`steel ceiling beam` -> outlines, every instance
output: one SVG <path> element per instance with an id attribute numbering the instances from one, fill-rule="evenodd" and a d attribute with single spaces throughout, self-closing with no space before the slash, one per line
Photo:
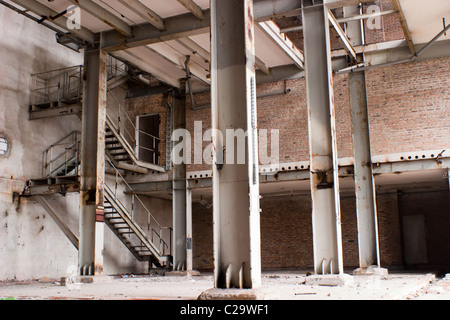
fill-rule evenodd
<path id="1" fill-rule="evenodd" d="M 392 2 L 394 6 L 394 8 L 398 13 L 399 18 L 403 33 L 408 45 L 411 54 L 415 55 L 416 53 L 412 39 L 410 32 L 408 28 L 406 20 L 403 11 L 399 2 L 399 0 L 392 0 Z"/>
<path id="2" fill-rule="evenodd" d="M 154 52 L 162 57 L 182 70 L 185 70 L 185 63 L 186 57 L 177 55 L 170 47 L 163 43 L 157 43 L 150 46 L 146 46 L 146 48 Z M 190 73 L 196 78 L 208 85 L 211 83 L 208 77 L 209 71 L 202 68 L 198 65 L 191 63 L 189 66 Z"/>
<path id="3" fill-rule="evenodd" d="M 161 31 L 156 29 L 150 24 L 142 24 L 132 27 L 133 37 L 128 37 L 114 30 L 107 31 L 102 33 L 102 39 L 101 48 L 109 52 L 117 51 L 149 44 L 184 38 L 191 36 L 210 32 L 210 9 L 203 10 L 203 19 L 201 20 L 189 13 L 175 16 L 164 19 L 165 29 Z M 294 11 L 300 15 L 301 0 L 278 0 L 274 3 L 273 0 L 254 0 L 255 13 L 254 20 L 260 22 L 269 20 L 273 18 L 286 16 Z"/>
<path id="4" fill-rule="evenodd" d="M 281 33 L 279 27 L 272 21 L 268 21 L 266 22 L 262 22 L 258 24 L 259 28 L 280 48 L 284 51 L 289 58 L 291 58 L 295 65 L 299 68 L 303 70 L 304 68 L 304 57 L 303 53 L 299 50 L 297 48 L 285 35 Z"/>
<path id="5" fill-rule="evenodd" d="M 204 19 L 203 11 L 202 11 L 201 7 L 196 4 L 193 0 L 176 0 L 182 5 L 197 18 L 201 20 Z"/>
<path id="6" fill-rule="evenodd" d="M 125 60 L 131 64 L 144 71 L 152 75 L 159 80 L 175 88 L 179 88 L 179 84 L 178 79 L 169 76 L 165 70 L 162 70 L 148 63 L 133 53 L 128 51 L 121 51 L 119 52 L 115 52 L 114 55 L 120 58 Z"/>
<path id="7" fill-rule="evenodd" d="M 350 41 L 344 31 L 341 27 L 339 23 L 336 19 L 332 12 L 328 8 L 328 19 L 335 32 L 339 37 L 341 43 L 344 47 L 344 48 L 356 62 L 357 56 L 354 48 L 350 42 Z"/>
<path id="8" fill-rule="evenodd" d="M 387 15 L 395 14 L 398 12 L 395 10 L 388 10 L 386 11 L 378 12 L 356 15 L 337 19 L 338 24 L 339 23 L 345 23 L 360 20 L 370 19 Z M 283 33 L 299 31 L 303 30 L 303 26 L 294 26 L 292 27 L 282 28 L 280 31 Z"/>
<path id="9" fill-rule="evenodd" d="M 179 39 L 176 41 L 189 50 L 194 54 L 196 54 L 200 57 L 206 62 L 209 63 L 211 59 L 210 53 L 190 38 L 182 38 L 184 39 Z M 264 61 L 257 57 L 255 57 L 256 61 L 255 64 L 257 68 L 267 75 L 270 75 L 271 73 L 268 67 L 265 63 Z"/>
<path id="10" fill-rule="evenodd" d="M 66 17 L 62 16 L 54 20 L 50 19 L 59 13 L 42 4 L 37 1 L 31 0 L 10 0 L 14 3 L 42 17 L 47 17 L 50 22 L 74 35 L 79 37 L 84 40 L 90 43 L 94 43 L 95 36 L 93 32 L 84 27 L 77 29 L 69 29 L 70 21 Z"/>
<path id="11" fill-rule="evenodd" d="M 164 20 L 155 12 L 142 3 L 138 0 L 118 0 L 119 2 L 132 11 L 144 19 L 152 25 L 159 30 L 163 30 L 165 29 Z"/>
<path id="12" fill-rule="evenodd" d="M 127 37 L 132 37 L 132 30 L 130 26 L 120 18 L 110 12 L 91 0 L 69 0 L 74 4 L 78 6 L 82 9 L 113 28 L 119 32 Z"/>

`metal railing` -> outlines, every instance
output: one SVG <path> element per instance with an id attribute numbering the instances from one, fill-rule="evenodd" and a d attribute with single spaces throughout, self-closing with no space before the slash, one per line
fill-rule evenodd
<path id="1" fill-rule="evenodd" d="M 111 105 L 111 103 L 107 101 L 107 113 L 113 123 L 116 130 L 130 145 L 135 147 L 134 151 L 136 159 L 139 159 L 139 154 L 138 150 L 145 150 L 153 152 L 153 164 L 159 164 L 159 160 L 156 156 L 159 150 L 149 148 L 139 145 L 137 139 L 137 135 L 141 134 L 151 138 L 153 141 L 153 145 L 156 146 L 157 145 L 157 141 L 161 143 L 165 140 L 150 134 L 137 128 L 134 121 L 130 118 L 128 113 L 111 90 L 108 88 L 108 92 L 115 102 L 115 106 Z"/>
<path id="2" fill-rule="evenodd" d="M 43 152 L 42 178 L 58 176 L 78 175 L 80 160 L 81 131 L 74 131 L 58 141 Z"/>
<path id="3" fill-rule="evenodd" d="M 83 71 L 83 66 L 74 66 L 72 67 L 64 68 L 36 74 L 32 74 L 31 105 L 40 105 L 58 102 L 68 103 L 72 103 L 75 101 L 80 101 L 82 95 Z"/>
<path id="4" fill-rule="evenodd" d="M 135 218 L 138 208 L 137 203 L 141 207 L 147 216 L 147 229 L 150 233 L 146 238 L 150 235 L 150 240 L 154 246 L 155 244 L 155 235 L 158 242 L 158 249 L 161 256 L 171 255 L 172 240 L 172 227 L 162 227 L 142 200 L 134 191 L 108 156 L 106 156 L 105 160 L 115 172 L 115 183 L 114 188 L 107 186 L 112 192 L 115 199 L 121 206 L 127 210 L 135 224 L 139 225 Z M 131 202 L 127 207 L 118 197 L 118 188 L 120 183 L 126 186 L 127 193 L 131 194 Z M 163 233 L 164 230 L 168 230 L 169 244 L 163 239 L 164 234 Z"/>

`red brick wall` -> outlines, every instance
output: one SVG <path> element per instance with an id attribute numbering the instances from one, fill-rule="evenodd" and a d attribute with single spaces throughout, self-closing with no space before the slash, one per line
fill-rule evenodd
<path id="1" fill-rule="evenodd" d="M 450 112 L 450 78 L 447 73 L 450 68 L 450 58 L 437 59 L 376 69 L 367 72 L 367 87 L 372 153 L 376 155 L 448 148 L 450 144 L 449 124 Z M 258 125 L 260 129 L 278 129 L 280 133 L 280 162 L 291 162 L 309 160 L 309 147 L 305 79 L 265 84 L 258 87 L 258 94 L 276 92 L 285 87 L 292 90 L 289 94 L 258 98 Z M 349 104 L 348 75 L 340 75 L 334 77 L 334 88 L 338 150 L 338 157 L 352 157 L 352 143 L 351 112 Z M 193 132 L 194 121 L 203 121 L 203 130 L 210 128 L 210 108 L 197 111 L 188 108 L 188 129 Z M 198 105 L 209 103 L 209 94 L 195 95 L 195 100 Z M 192 171 L 210 169 L 207 165 L 192 165 L 187 168 Z"/>
<path id="2" fill-rule="evenodd" d="M 444 149 L 450 147 L 450 124 L 448 120 L 450 116 L 450 77 L 449 79 L 450 58 L 445 58 L 429 60 L 417 63 L 412 63 L 383 68 L 369 71 L 367 75 L 367 91 L 370 117 L 372 154 L 384 154 L 423 150 Z"/>
<path id="3" fill-rule="evenodd" d="M 450 57 L 371 70 L 367 74 L 367 85 L 372 151 L 374 155 L 433 149 L 447 149 L 450 145 L 449 125 L 450 111 L 450 78 L 447 73 L 450 68 Z M 313 264 L 310 197 L 306 196 L 263 199 L 261 203 L 262 262 L 264 268 L 311 268 Z M 280 130 L 280 149 L 282 162 L 308 160 L 308 132 L 305 87 L 305 79 L 286 81 L 286 87 L 292 90 L 290 94 L 258 99 L 258 117 L 259 127 L 268 129 L 275 128 Z M 383 266 L 402 266 L 402 241 L 397 194 L 382 194 L 377 196 L 381 258 Z M 212 212 L 199 204 L 195 204 L 193 212 L 194 238 L 194 268 L 203 269 L 213 268 L 212 239 Z M 338 150 L 339 157 L 352 156 L 348 79 L 345 74 L 334 78 Z M 354 267 L 358 266 L 358 257 L 355 201 L 353 197 L 342 198 L 342 223 L 345 267 Z M 432 237 L 429 242 L 435 264 L 445 262 L 443 251 L 438 251 L 440 243 L 447 238 L 445 229 L 438 229 L 447 217 L 443 214 L 448 211 L 448 201 L 425 211 L 428 217 L 434 217 L 429 224 Z M 136 112 L 149 112 L 162 106 L 162 95 L 149 98 L 141 98 L 128 106 Z M 210 125 L 210 108 L 194 111 L 188 107 L 188 128 L 192 133 L 194 120 L 202 120 L 205 131 Z M 423 206 L 434 201 L 432 196 L 425 194 L 417 201 L 401 200 L 403 210 L 401 214 Z M 285 86 L 284 81 L 258 86 L 258 93 L 274 92 Z M 209 104 L 209 94 L 195 95 L 196 105 Z M 201 170 L 210 168 L 204 165 L 189 166 L 188 170 Z M 447 251 L 448 247 L 440 246 Z"/>
<path id="4" fill-rule="evenodd" d="M 309 269 L 313 268 L 313 251 L 311 205 L 311 199 L 309 195 L 300 196 L 274 197 L 266 197 L 261 200 L 261 260 L 263 269 L 278 268 L 290 268 Z M 380 250 L 382 266 L 387 267 L 393 266 L 397 267 L 402 265 L 401 236 L 400 223 L 397 200 L 397 193 L 393 194 L 381 194 L 377 196 Z M 201 270 L 209 270 L 213 268 L 213 242 L 212 209 L 207 209 L 197 202 L 193 207 L 193 240 L 194 268 Z M 341 219 L 344 266 L 350 269 L 358 267 L 359 263 L 357 226 L 355 200 L 354 196 L 341 196 Z M 438 207 L 441 211 L 446 207 Z"/>

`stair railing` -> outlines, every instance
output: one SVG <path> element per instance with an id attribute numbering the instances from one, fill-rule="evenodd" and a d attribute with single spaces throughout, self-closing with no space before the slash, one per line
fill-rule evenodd
<path id="1" fill-rule="evenodd" d="M 83 71 L 83 66 L 80 65 L 76 66 L 49 71 L 32 75 L 31 102 L 31 106 L 49 103 L 73 101 L 80 101 L 82 95 Z"/>
<path id="2" fill-rule="evenodd" d="M 67 175 L 73 171 L 74 176 L 78 175 L 80 160 L 81 131 L 74 131 L 69 134 L 55 143 L 43 152 L 43 156 L 42 177 L 52 177 L 59 174 Z M 69 170 L 70 166 L 74 169 Z"/>
<path id="3" fill-rule="evenodd" d="M 156 156 L 157 150 L 139 145 L 137 141 L 137 135 L 142 134 L 149 137 L 153 140 L 153 145 L 156 146 L 157 145 L 156 141 L 163 142 L 164 140 L 149 133 L 141 130 L 136 127 L 135 123 L 136 122 L 132 120 L 123 106 L 119 101 L 112 91 L 108 87 L 108 92 L 115 102 L 115 106 L 113 106 L 107 101 L 107 113 L 111 114 L 110 118 L 115 127 L 116 131 L 123 136 L 130 145 L 135 148 L 135 155 L 138 160 L 138 150 L 145 150 L 153 152 Z M 154 156 L 153 160 L 153 164 L 159 164 L 155 156 Z"/>
<path id="4" fill-rule="evenodd" d="M 119 183 L 123 183 L 126 187 L 131 195 L 132 199 L 131 204 L 131 208 L 127 209 L 130 214 L 130 216 L 135 223 L 139 225 L 135 219 L 136 209 L 136 202 L 140 205 L 147 215 L 148 232 L 150 230 L 150 241 L 155 245 L 154 236 L 155 234 L 157 238 L 156 240 L 159 242 L 159 251 L 162 256 L 170 255 L 171 251 L 172 227 L 163 227 L 156 219 L 148 208 L 144 203 L 141 198 L 137 195 L 128 183 L 120 172 L 113 163 L 113 161 L 106 155 L 105 160 L 111 167 L 115 173 L 115 184 L 114 188 L 108 187 L 113 193 L 115 201 L 119 203 L 125 208 L 127 207 L 119 200 L 118 195 L 118 189 Z M 163 231 L 168 229 L 169 233 L 169 245 L 163 238 Z M 148 234 L 147 237 L 148 240 Z"/>

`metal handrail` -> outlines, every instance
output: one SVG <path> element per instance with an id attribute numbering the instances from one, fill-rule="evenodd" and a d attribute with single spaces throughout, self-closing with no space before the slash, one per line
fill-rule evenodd
<path id="1" fill-rule="evenodd" d="M 64 172 L 67 176 L 68 172 L 68 166 L 72 159 L 75 159 L 75 164 L 76 176 L 78 173 L 78 166 L 80 162 L 80 153 L 81 135 L 80 131 L 74 131 L 69 134 L 52 145 L 47 149 L 43 152 L 43 156 L 42 177 L 50 177 L 59 171 L 64 168 Z M 58 147 L 63 150 L 61 152 L 54 154 L 57 150 Z M 64 156 L 64 162 L 59 162 Z M 70 138 L 70 141 L 66 142 L 65 141 Z"/>
<path id="2" fill-rule="evenodd" d="M 44 103 L 58 102 L 64 99 L 80 99 L 82 92 L 82 80 L 83 66 L 79 65 L 40 73 L 32 74 L 31 105 L 36 105 Z"/>
<path id="3" fill-rule="evenodd" d="M 149 226 L 153 220 L 159 228 L 159 234 L 152 226 L 152 240 L 153 238 L 153 231 L 157 234 L 160 240 L 160 245 L 163 241 L 163 249 L 166 245 L 170 253 L 171 248 L 162 238 L 162 233 L 164 229 L 172 229 L 168 227 L 162 227 L 160 223 L 156 219 L 148 208 L 140 198 L 134 191 L 125 179 L 113 162 L 109 157 L 110 156 L 105 156 L 105 159 L 115 171 L 115 186 L 114 190 L 110 189 L 113 192 L 115 200 L 120 201 L 117 197 L 117 188 L 119 177 L 121 180 L 131 192 L 132 197 L 138 201 L 146 213 L 147 213 Z M 131 211 L 132 215 L 133 215 L 133 210 Z"/>

